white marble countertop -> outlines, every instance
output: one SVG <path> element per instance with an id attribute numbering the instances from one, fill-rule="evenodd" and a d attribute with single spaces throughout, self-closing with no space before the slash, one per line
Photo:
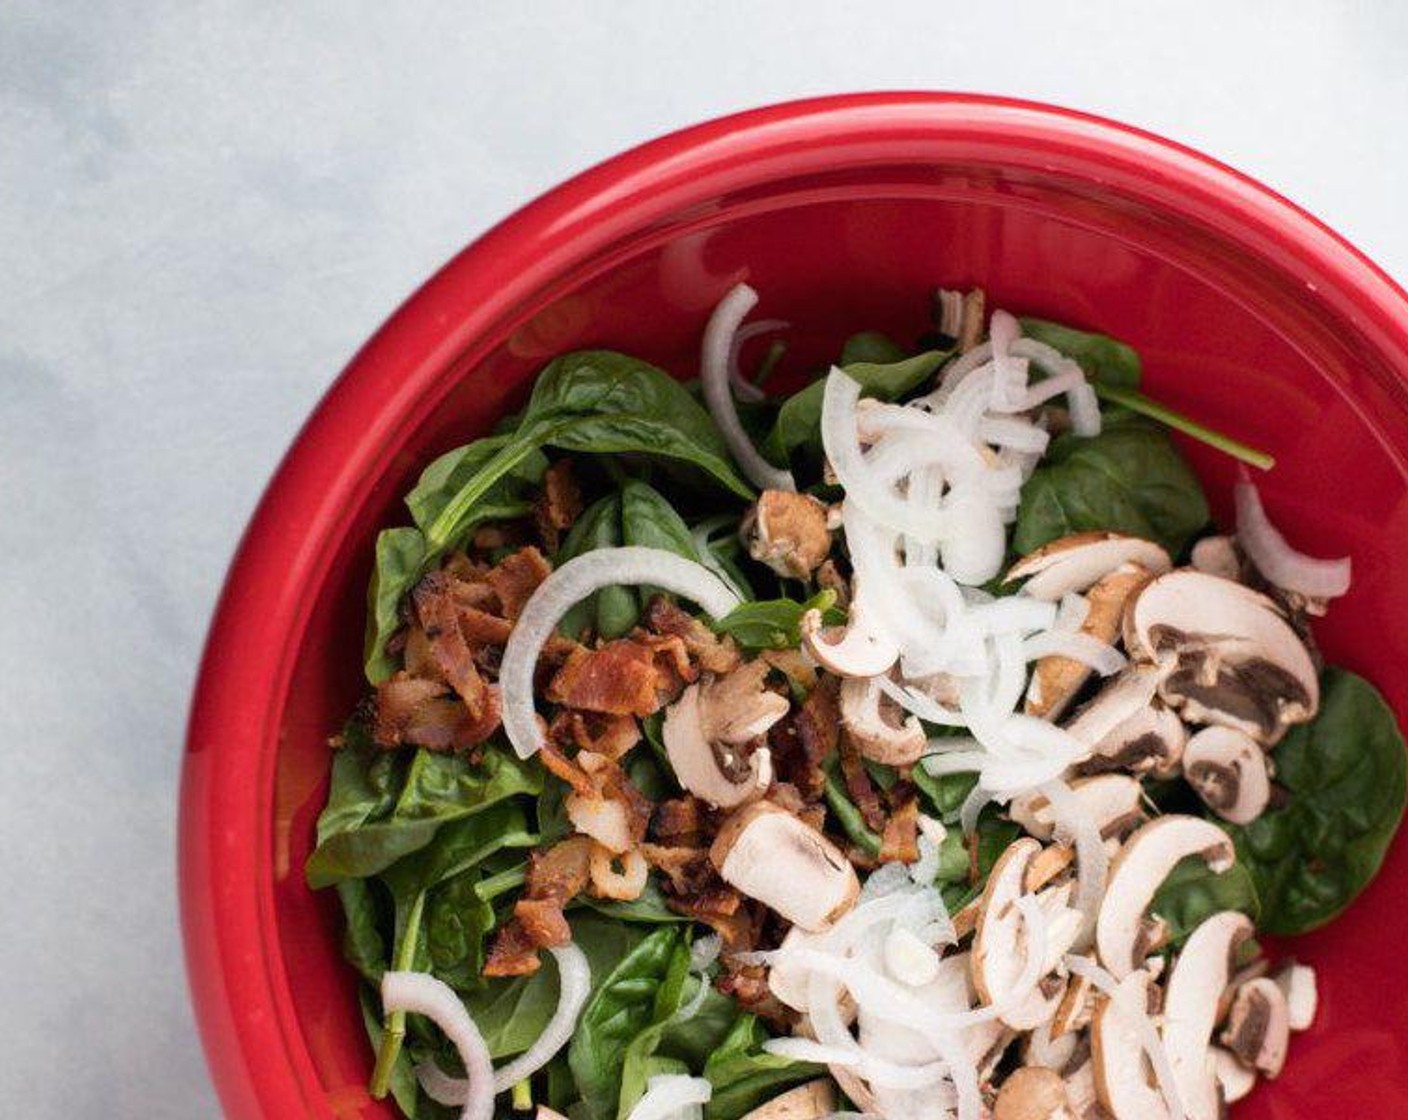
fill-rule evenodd
<path id="1" fill-rule="evenodd" d="M 0 952 L 3 956 L 0 1096 L 32 1117 L 184 1118 L 217 1114 L 187 1004 L 174 905 L 174 811 L 183 722 L 202 635 L 230 553 L 263 485 L 298 425 L 359 343 L 441 261 L 513 208 L 593 161 L 668 129 L 737 108 L 809 94 L 864 88 L 973 88 L 1064 103 L 1128 120 L 1201 148 L 1270 183 L 1338 228 L 1400 278 L 1408 277 L 1408 130 L 1408 6 L 1312 0 L 1250 3 L 802 3 L 473 4 L 0 2 L 0 664 Z"/>

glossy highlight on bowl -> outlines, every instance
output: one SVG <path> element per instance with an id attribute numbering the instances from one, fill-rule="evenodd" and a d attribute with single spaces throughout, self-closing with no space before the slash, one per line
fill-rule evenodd
<path id="1" fill-rule="evenodd" d="M 370 1064 L 352 973 L 342 962 L 336 898 L 309 891 L 301 874 L 327 787 L 328 739 L 359 695 L 364 595 L 376 529 L 406 520 L 398 499 L 433 456 L 475 436 L 523 399 L 533 375 L 552 355 L 580 346 L 615 346 L 690 377 L 706 313 L 731 284 L 746 278 L 761 294 L 760 313 L 791 321 L 789 364 L 798 371 L 825 360 L 854 329 L 877 328 L 907 339 L 922 329 L 932 287 L 985 285 L 995 305 L 1117 335 L 1141 351 L 1149 393 L 1277 456 L 1278 468 L 1261 483 L 1292 536 L 1312 551 L 1353 553 L 1357 584 L 1316 633 L 1329 658 L 1373 679 L 1403 720 L 1408 714 L 1408 635 L 1385 621 L 1408 617 L 1408 587 L 1395 560 L 1408 551 L 1408 296 L 1326 227 L 1252 181 L 1187 149 L 1124 126 L 1048 106 L 969 95 L 907 93 L 841 96 L 760 109 L 672 134 L 589 170 L 517 213 L 451 261 L 393 316 L 352 361 L 292 446 L 244 536 L 213 623 L 193 703 L 182 788 L 180 850 L 183 929 L 198 1020 L 223 1106 L 232 1118 L 395 1116 L 365 1093 Z M 1318 968 L 1323 1002 L 1314 1029 L 1294 1041 L 1285 1074 L 1234 1109 L 1245 1120 L 1394 1115 L 1408 1095 L 1408 965 L 1397 949 L 1407 926 L 1396 901 L 1408 888 L 1408 855 L 1400 843 L 1365 896 L 1331 928 L 1283 947 Z M 1185 442 L 1222 523 L 1229 521 L 1233 463 Z"/>

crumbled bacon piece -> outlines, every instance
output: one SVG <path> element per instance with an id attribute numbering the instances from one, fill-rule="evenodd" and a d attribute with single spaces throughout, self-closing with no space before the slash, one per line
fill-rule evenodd
<path id="1" fill-rule="evenodd" d="M 919 806 L 914 789 L 906 781 L 898 784 L 890 792 L 890 799 L 893 807 L 882 833 L 882 842 L 879 858 L 881 862 L 898 861 L 911 864 L 919 859 L 918 840 L 918 826 Z"/>
<path id="2" fill-rule="evenodd" d="M 526 897 L 533 899 L 555 898 L 562 902 L 569 901 L 584 889 L 588 881 L 592 840 L 583 836 L 572 836 L 545 850 L 535 851 L 530 857 L 525 890 Z"/>
<path id="3" fill-rule="evenodd" d="M 698 679 L 699 671 L 691 661 L 689 653 L 682 639 L 672 635 L 653 635 L 637 630 L 631 638 L 653 651 L 655 665 L 660 678 L 657 688 L 661 694 L 661 703 L 671 701 L 678 697 L 686 685 Z"/>
<path id="4" fill-rule="evenodd" d="M 613 759 L 620 759 L 640 741 L 641 729 L 635 717 L 627 714 L 614 715 L 592 712 L 581 712 L 563 709 L 553 719 L 548 732 L 554 743 L 601 755 Z"/>
<path id="5" fill-rule="evenodd" d="M 533 941 L 524 925 L 516 918 L 512 918 L 497 934 L 487 956 L 482 972 L 485 977 L 506 977 L 531 975 L 541 967 L 537 944 Z"/>
<path id="6" fill-rule="evenodd" d="M 540 496 L 534 507 L 534 519 L 545 546 L 551 551 L 556 552 L 562 534 L 571 527 L 581 514 L 583 506 L 581 493 L 574 476 L 570 459 L 562 459 L 550 466 L 544 476 Z"/>
<path id="7" fill-rule="evenodd" d="M 752 948 L 755 932 L 754 916 L 748 908 L 741 905 L 742 897 L 737 891 L 725 886 L 718 886 L 686 896 L 669 896 L 666 903 L 676 912 L 704 923 L 720 935 L 725 950 L 729 952 L 743 952 Z"/>
<path id="8" fill-rule="evenodd" d="M 717 875 L 709 861 L 707 847 L 676 847 L 644 843 L 640 847 L 640 852 L 649 865 L 667 876 L 672 891 L 681 896 L 696 894 L 704 890 L 712 883 L 717 882 Z"/>
<path id="9" fill-rule="evenodd" d="M 589 775 L 574 761 L 567 758 L 549 741 L 542 741 L 538 755 L 547 770 L 573 788 L 575 792 L 585 795 L 595 795 L 596 787 Z"/>
<path id="10" fill-rule="evenodd" d="M 516 620 L 532 594 L 551 572 L 551 566 L 536 547 L 525 547 L 505 557 L 485 574 L 484 578 L 497 596 L 500 614 L 507 619 Z"/>
<path id="11" fill-rule="evenodd" d="M 868 828 L 877 833 L 883 830 L 886 817 L 878 795 L 866 769 L 860 752 L 847 735 L 840 735 L 839 742 L 841 768 L 848 794 L 859 810 Z"/>
<path id="12" fill-rule="evenodd" d="M 781 807 L 804 823 L 818 831 L 822 831 L 825 818 L 825 809 L 822 804 L 806 800 L 795 785 L 785 782 L 775 782 L 770 788 L 765 796 L 767 800 Z"/>
<path id="13" fill-rule="evenodd" d="M 719 979 L 716 985 L 719 991 L 732 997 L 744 1011 L 754 1014 L 783 1031 L 790 1031 L 797 1019 L 797 1014 L 783 1004 L 772 993 L 767 983 L 766 969 L 759 965 L 728 965 L 724 974 Z"/>
<path id="14" fill-rule="evenodd" d="M 521 925 L 528 939 L 536 946 L 542 948 L 562 946 L 571 941 L 572 934 L 563 912 L 563 901 L 556 898 L 536 899 L 522 898 L 514 906 L 514 916 Z"/>
<path id="15" fill-rule="evenodd" d="M 837 747 L 839 719 L 834 682 L 828 678 L 811 691 L 802 705 L 770 729 L 768 739 L 775 770 L 780 780 L 792 783 L 806 801 L 813 802 L 822 798 L 825 786 L 824 762 Z"/>
<path id="16" fill-rule="evenodd" d="M 704 671 L 716 674 L 728 673 L 739 665 L 741 658 L 736 644 L 730 636 L 719 637 L 702 622 L 665 597 L 657 594 L 647 604 L 642 621 L 646 628 L 659 635 L 675 636 L 681 639 L 688 654 Z"/>
<path id="17" fill-rule="evenodd" d="M 377 686 L 373 738 L 382 747 L 417 746 L 438 751 L 446 751 L 471 745 L 476 741 L 471 735 L 474 730 L 464 704 L 438 681 L 411 677 L 404 672 L 398 672 Z"/>
<path id="18" fill-rule="evenodd" d="M 570 708 L 616 715 L 630 714 L 643 717 L 651 714 L 663 705 L 673 683 L 669 669 L 663 672 L 657 661 L 657 651 L 650 646 L 631 639 L 617 639 L 594 650 L 579 646 L 572 650 L 547 687 L 546 699 Z"/>
<path id="19" fill-rule="evenodd" d="M 710 822 L 710 812 L 702 801 L 690 794 L 686 794 L 681 797 L 664 801 L 657 806 L 653 824 L 653 833 L 665 845 L 691 845 L 701 839 Z"/>

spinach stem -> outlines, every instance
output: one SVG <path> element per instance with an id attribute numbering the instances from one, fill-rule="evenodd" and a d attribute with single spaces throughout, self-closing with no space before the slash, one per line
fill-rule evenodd
<path id="1" fill-rule="evenodd" d="M 524 884 L 526 877 L 527 862 L 524 862 L 481 880 L 476 889 L 480 897 L 487 902 Z"/>
<path id="2" fill-rule="evenodd" d="M 1269 470 L 1276 464 L 1273 456 L 1205 426 L 1179 412 L 1151 399 L 1138 391 L 1096 383 L 1094 387 L 1100 398 L 1161 422 L 1236 459 L 1263 470 Z"/>
<path id="3" fill-rule="evenodd" d="M 396 1011 L 387 1015 L 369 1090 L 373 1098 L 382 1099 L 387 1095 L 393 1070 L 400 1055 L 406 1031 L 405 1012 Z M 413 970 L 425 900 L 425 892 L 421 891 L 409 910 L 393 965 L 395 971 Z"/>
<path id="4" fill-rule="evenodd" d="M 881 839 L 866 826 L 858 808 L 850 801 L 832 773 L 826 773 L 825 778 L 825 798 L 829 807 L 846 834 L 856 845 L 872 856 L 878 856 L 881 849 Z"/>
<path id="5" fill-rule="evenodd" d="M 759 365 L 752 382 L 757 388 L 763 388 L 776 369 L 787 348 L 786 340 L 774 339 L 770 345 Z"/>
<path id="6" fill-rule="evenodd" d="M 511 1096 L 511 1109 L 516 1112 L 526 1112 L 531 1111 L 533 1107 L 531 1082 L 527 1077 L 513 1085 Z"/>

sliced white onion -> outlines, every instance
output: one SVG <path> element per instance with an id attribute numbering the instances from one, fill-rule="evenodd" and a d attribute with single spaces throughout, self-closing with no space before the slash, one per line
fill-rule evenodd
<path id="1" fill-rule="evenodd" d="M 461 1115 L 462 1120 L 491 1120 L 493 1115 L 494 1073 L 488 1049 L 482 1035 L 457 995 L 448 985 L 427 973 L 404 971 L 386 971 L 383 976 L 381 986 L 382 1003 L 386 1012 L 408 1012 L 424 1015 L 437 1025 L 455 1047 L 466 1069 L 466 1097 Z"/>
<path id="2" fill-rule="evenodd" d="M 959 583 L 977 586 L 989 581 L 1001 570 L 1006 548 L 1006 532 L 1001 510 L 984 488 L 971 484 L 960 484 L 951 488 L 942 505 L 946 528 L 939 541 L 942 566 Z"/>
<path id="3" fill-rule="evenodd" d="M 591 987 L 590 967 L 584 953 L 574 944 L 549 949 L 558 964 L 559 980 L 558 1004 L 551 1018 L 533 1044 L 513 1061 L 493 1072 L 493 1093 L 503 1093 L 540 1070 L 569 1042 Z M 415 1070 L 418 1080 L 429 1095 L 440 1104 L 459 1105 L 468 1101 L 470 1082 L 446 1074 L 432 1063 L 421 1063 Z"/>
<path id="4" fill-rule="evenodd" d="M 1096 987 L 1109 996 L 1120 1016 L 1134 1028 L 1149 1059 L 1172 1120 L 1185 1120 L 1186 1115 L 1178 1093 L 1175 1079 L 1159 1032 L 1145 1009 L 1136 1005 L 1128 996 L 1113 975 L 1087 957 L 1072 954 L 1064 957 L 1066 965 L 1071 972 L 1088 980 Z"/>
<path id="5" fill-rule="evenodd" d="M 722 938 L 717 934 L 711 934 L 698 939 L 691 945 L 690 960 L 690 970 L 696 972 L 702 972 L 707 969 L 718 959 L 722 944 Z"/>
<path id="6" fill-rule="evenodd" d="M 583 951 L 573 942 L 563 946 L 548 949 L 557 962 L 559 977 L 558 1004 L 552 1016 L 535 1042 L 522 1054 L 494 1073 L 495 1092 L 503 1092 L 545 1066 L 571 1038 L 579 1016 L 591 989 L 591 976 L 589 963 Z"/>
<path id="7" fill-rule="evenodd" d="M 499 677 L 504 731 L 521 759 L 530 757 L 541 745 L 541 733 L 534 705 L 533 676 L 541 650 L 567 609 L 588 595 L 607 586 L 649 584 L 691 599 L 712 616 L 721 617 L 740 604 L 741 598 L 705 567 L 665 550 L 635 546 L 594 550 L 573 558 L 551 573 L 535 590 L 524 607 L 505 646 Z"/>
<path id="8" fill-rule="evenodd" d="M 986 442 L 995 446 L 1038 455 L 1044 453 L 1050 441 L 1050 435 L 1045 429 L 1034 423 L 1012 417 L 990 416 L 979 421 L 978 436 Z"/>
<path id="9" fill-rule="evenodd" d="M 795 481 L 790 471 L 773 467 L 756 449 L 741 425 L 730 388 L 730 360 L 735 337 L 744 319 L 759 298 L 756 292 L 746 284 L 738 284 L 726 294 L 712 313 L 704 333 L 701 358 L 701 383 L 706 405 L 735 461 L 746 476 L 761 489 L 796 491 Z"/>
<path id="10" fill-rule="evenodd" d="M 910 686 L 898 683 L 885 676 L 874 677 L 881 691 L 907 711 L 927 722 L 942 726 L 962 726 L 964 722 L 962 714 L 941 704 Z"/>
<path id="11" fill-rule="evenodd" d="M 1065 781 L 1054 779 L 1040 786 L 1040 791 L 1046 798 L 1054 818 L 1057 837 L 1066 842 L 1073 842 L 1076 850 L 1078 888 L 1074 907 L 1082 913 L 1082 926 L 1075 943 L 1078 948 L 1085 949 L 1093 935 L 1097 915 L 1106 890 L 1109 860 L 1098 821 L 1085 809 Z"/>
<path id="12" fill-rule="evenodd" d="M 825 451 L 838 480 L 845 488 L 848 502 L 853 502 L 873 519 L 895 530 L 923 540 L 938 540 L 943 534 L 946 522 L 938 510 L 913 510 L 866 462 L 857 431 L 857 407 L 860 397 L 860 384 L 836 367 L 832 367 L 825 384 L 821 429 Z"/>
<path id="13" fill-rule="evenodd" d="M 980 780 L 968 794 L 960 808 L 959 820 L 961 829 L 966 838 L 974 835 L 983 809 L 993 800 L 992 792 L 984 788 Z"/>
<path id="14" fill-rule="evenodd" d="M 942 371 L 939 385 L 929 394 L 916 400 L 914 404 L 937 411 L 942 410 L 953 393 L 970 373 L 991 362 L 992 352 L 992 342 L 985 341 L 947 364 Z"/>
<path id="15" fill-rule="evenodd" d="M 736 398 L 751 403 L 759 402 L 765 399 L 766 394 L 760 387 L 747 380 L 739 367 L 739 358 L 742 346 L 751 339 L 770 332 L 787 329 L 791 324 L 783 320 L 769 319 L 756 321 L 741 326 L 734 335 L 729 357 L 729 376 L 731 387 Z"/>
<path id="16" fill-rule="evenodd" d="M 1067 391 L 1067 399 L 1072 429 L 1075 435 L 1088 438 L 1098 436 L 1103 428 L 1098 398 L 1093 387 L 1083 382 Z"/>
<path id="17" fill-rule="evenodd" d="M 684 1120 L 694 1114 L 700 1106 L 708 1103 L 712 1096 L 712 1085 L 707 1079 L 678 1074 L 663 1074 L 650 1077 L 647 1081 L 646 1092 L 636 1103 L 628 1115 L 627 1120 Z"/>
<path id="18" fill-rule="evenodd" d="M 970 610 L 970 616 L 987 634 L 994 635 L 1009 633 L 1034 633 L 1052 628 L 1058 624 L 1058 611 L 1055 605 L 1028 597 L 1016 595 L 973 606 Z"/>
<path id="19" fill-rule="evenodd" d="M 1295 550 L 1270 520 L 1265 511 L 1256 487 L 1244 468 L 1235 489 L 1237 539 L 1258 571 L 1274 586 L 1311 598 L 1328 599 L 1346 594 L 1351 584 L 1351 558 L 1347 556 L 1335 559 L 1316 558 Z"/>
<path id="20" fill-rule="evenodd" d="M 1023 643 L 1024 655 L 1029 662 L 1050 656 L 1062 656 L 1088 666 L 1102 676 L 1110 676 L 1122 670 L 1127 665 L 1127 658 L 1113 646 L 1086 633 L 1051 630 L 1028 638 Z"/>

